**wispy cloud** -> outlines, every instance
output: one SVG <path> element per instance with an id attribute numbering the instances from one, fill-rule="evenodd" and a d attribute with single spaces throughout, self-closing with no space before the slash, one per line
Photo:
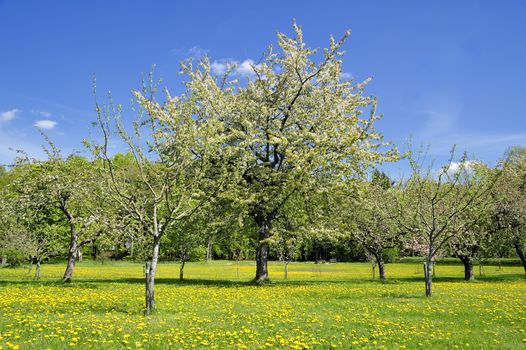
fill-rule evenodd
<path id="1" fill-rule="evenodd" d="M 18 156 L 17 151 L 22 150 L 31 157 L 42 158 L 45 156 L 39 143 L 35 142 L 34 138 L 29 138 L 28 135 L 15 129 L 5 130 L 0 127 L 0 164 L 12 164 L 14 159 Z"/>
<path id="2" fill-rule="evenodd" d="M 51 112 L 44 110 L 31 110 L 32 113 L 38 115 L 42 116 L 46 118 L 50 118 L 52 114 Z"/>
<path id="3" fill-rule="evenodd" d="M 35 122 L 34 126 L 38 128 L 43 129 L 49 130 L 54 129 L 57 124 L 57 122 L 56 121 L 48 120 L 39 120 Z"/>
<path id="4" fill-rule="evenodd" d="M 430 145 L 429 154 L 438 158 L 446 157 L 450 154 L 452 146 L 456 145 L 457 156 L 465 152 L 471 157 L 492 161 L 498 160 L 509 147 L 520 145 L 526 145 L 526 132 L 517 131 L 512 129 L 490 130 L 481 130 L 481 125 L 471 124 L 466 130 L 466 119 L 462 117 L 470 112 L 465 109 L 459 96 L 453 92 L 431 94 L 422 98 L 412 111 L 415 116 L 420 116 L 423 121 L 419 128 L 413 131 L 413 140 L 424 145 Z"/>
<path id="5" fill-rule="evenodd" d="M 425 117 L 424 123 L 418 134 L 423 138 L 433 139 L 437 138 L 441 138 L 445 135 L 450 134 L 455 131 L 457 122 L 459 118 L 459 111 L 453 107 L 448 108 L 441 108 L 422 110 L 418 113 Z"/>
<path id="6" fill-rule="evenodd" d="M 430 145 L 430 154 L 437 156 L 445 156 L 449 154 L 453 145 L 456 145 L 456 149 L 458 153 L 466 152 L 472 156 L 497 159 L 504 153 L 507 148 L 518 145 L 526 145 L 526 132 L 508 132 L 504 131 L 496 132 L 479 132 L 462 130 L 459 123 L 461 113 L 453 108 L 446 111 L 432 110 L 428 110 L 422 113 L 426 118 L 425 123 L 415 135 L 415 140 Z"/>
<path id="7" fill-rule="evenodd" d="M 174 48 L 170 50 L 170 53 L 174 56 L 176 56 L 182 58 L 190 58 L 199 59 L 207 55 L 209 51 L 209 50 L 202 48 L 198 46 L 194 46 L 186 49 L 182 48 Z"/>
<path id="8" fill-rule="evenodd" d="M 431 153 L 440 155 L 449 153 L 452 145 L 456 145 L 459 152 L 468 152 L 469 155 L 473 153 L 478 156 L 487 155 L 491 155 L 497 157 L 501 156 L 505 150 L 513 146 L 522 145 L 526 145 L 526 133 L 497 133 L 493 134 L 485 133 L 454 133 L 430 140 L 432 146 Z"/>
<path id="9" fill-rule="evenodd" d="M 36 103 L 40 105 L 44 105 L 48 107 L 52 107 L 53 109 L 58 110 L 70 116 L 69 120 L 72 116 L 79 117 L 85 117 L 94 115 L 92 110 L 87 110 L 81 109 L 55 101 L 31 96 L 23 95 L 13 95 L 15 96 Z M 35 114 L 38 114 L 39 111 L 43 111 L 45 112 L 48 110 L 38 109 L 40 110 L 35 110 Z M 44 118 L 50 118 L 45 116 L 41 114 Z M 66 118 L 65 121 L 69 121 Z"/>
<path id="10" fill-rule="evenodd" d="M 21 110 L 14 108 L 16 109 L 7 110 L 9 111 L 0 112 L 0 121 L 4 121 L 3 122 L 12 120 L 13 119 L 21 112 Z"/>

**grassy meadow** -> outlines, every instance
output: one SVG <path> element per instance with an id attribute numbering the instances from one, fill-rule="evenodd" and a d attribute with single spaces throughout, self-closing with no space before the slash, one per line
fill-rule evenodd
<path id="1" fill-rule="evenodd" d="M 433 297 L 425 298 L 422 266 L 414 263 L 388 264 L 386 270 L 389 279 L 385 284 L 371 278 L 371 266 L 366 263 L 341 263 L 317 265 L 310 263 L 290 263 L 288 281 L 283 280 L 283 265 L 277 262 L 270 263 L 271 284 L 260 286 L 249 284 L 256 266 L 251 262 L 231 262 L 188 263 L 185 269 L 186 281 L 179 281 L 179 264 L 163 263 L 159 265 L 156 282 L 156 313 L 150 316 L 143 316 L 144 292 L 142 264 L 85 261 L 77 264 L 73 283 L 65 285 L 58 282 L 65 267 L 61 264 L 43 264 L 41 282 L 33 281 L 25 268 L 0 269 L 0 349 L 67 349 L 71 348 L 118 349 L 435 349 L 526 349 L 526 283 L 521 266 L 485 266 L 485 276 L 479 277 L 477 267 L 476 281 L 464 282 L 462 265 L 437 265 Z"/>

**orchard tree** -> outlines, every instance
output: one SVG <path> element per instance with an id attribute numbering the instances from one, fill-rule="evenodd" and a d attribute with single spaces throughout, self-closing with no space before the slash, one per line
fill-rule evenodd
<path id="1" fill-rule="evenodd" d="M 9 185 L 8 206 L 1 209 L 3 213 L 8 215 L 16 219 L 9 228 L 16 236 L 20 243 L 17 249 L 25 257 L 29 256 L 29 275 L 32 272 L 33 264 L 35 264 L 35 272 L 34 279 L 39 280 L 41 275 L 40 269 L 42 260 L 50 256 L 50 254 L 62 251 L 66 245 L 63 238 L 68 236 L 68 228 L 59 210 L 52 206 L 42 202 L 33 202 L 29 201 L 23 190 L 27 184 L 22 183 L 16 179 Z M 31 169 L 27 167 L 20 167 L 13 170 L 18 173 L 22 173 Z M 22 175 L 21 179 L 26 178 Z"/>
<path id="2" fill-rule="evenodd" d="M 307 214 L 302 206 L 304 198 L 295 195 L 285 206 L 280 215 L 275 218 L 275 224 L 271 231 L 272 236 L 269 240 L 278 260 L 284 263 L 284 280 L 288 279 L 288 265 L 299 256 L 300 250 L 304 244 L 305 238 L 308 234 L 308 219 Z"/>
<path id="3" fill-rule="evenodd" d="M 213 249 L 222 256 L 236 261 L 236 273 L 238 280 L 240 277 L 240 260 L 249 259 L 253 254 L 253 246 L 251 238 L 251 234 L 254 230 L 251 220 L 247 220 L 247 208 L 245 204 L 237 199 L 235 188 L 230 188 L 229 190 L 222 193 L 215 200 L 208 203 L 206 230 L 206 236 L 209 240 L 211 236 L 214 241 L 214 246 L 210 247 L 210 240 L 207 249 L 207 255 L 211 254 Z"/>
<path id="4" fill-rule="evenodd" d="M 457 162 L 453 162 L 454 154 L 453 148 L 449 161 L 437 171 L 432 164 L 424 168 L 425 157 L 409 158 L 413 172 L 409 180 L 400 182 L 398 204 L 398 224 L 411 235 L 412 248 L 424 256 L 424 271 L 426 296 L 432 296 L 432 286 L 433 266 L 438 255 L 442 253 L 452 239 L 463 234 L 481 219 L 477 216 L 465 215 L 475 207 L 481 205 L 487 200 L 488 195 L 496 178 L 486 181 L 480 181 L 473 173 L 472 168 L 477 166 L 475 162 L 469 161 L 465 155 Z"/>
<path id="5" fill-rule="evenodd" d="M 2 269 L 7 266 L 7 256 L 10 250 L 11 246 L 11 228 L 13 225 L 13 218 L 11 215 L 10 204 L 7 198 L 7 190 L 4 184 L 0 189 L 1 193 L 0 194 L 0 257 L 1 261 L 0 265 Z"/>
<path id="6" fill-rule="evenodd" d="M 339 203 L 344 205 L 340 208 L 340 217 L 342 228 L 352 232 L 352 238 L 360 244 L 372 259 L 374 278 L 374 265 L 378 266 L 379 276 L 381 280 L 385 280 L 385 263 L 384 258 L 386 249 L 394 248 L 401 243 L 403 231 L 400 230 L 395 219 L 396 211 L 396 198 L 394 192 L 397 189 L 392 188 L 392 183 L 389 178 L 385 174 L 375 170 L 372 177 L 371 181 L 364 184 L 361 197 L 357 200 L 348 196 Z"/>
<path id="7" fill-rule="evenodd" d="M 350 80 L 342 79 L 342 58 L 344 53 L 341 49 L 350 32 L 346 32 L 338 42 L 331 38 L 329 46 L 318 56 L 318 50 L 308 47 L 304 42 L 301 28 L 294 23 L 294 37 L 288 37 L 282 33 L 278 33 L 278 51 L 271 46 L 259 62 L 251 66 L 253 73 L 247 81 L 240 82 L 233 73 L 235 67 L 229 67 L 223 76 L 212 75 L 210 60 L 204 59 L 198 67 L 185 66 L 191 80 L 187 86 L 192 96 L 223 122 L 224 131 L 229 138 L 228 146 L 237 150 L 240 178 L 236 177 L 240 199 L 248 202 L 249 214 L 256 226 L 256 271 L 255 282 L 260 283 L 268 280 L 268 268 L 269 240 L 274 222 L 292 195 L 320 190 L 324 183 L 317 180 L 323 175 L 332 181 L 353 181 L 362 176 L 365 170 L 373 164 L 394 158 L 396 151 L 382 143 L 382 137 L 374 129 L 375 122 L 379 117 L 376 113 L 376 99 L 363 95 L 367 81 L 357 84 Z"/>
<path id="8" fill-rule="evenodd" d="M 225 247 L 229 258 L 236 260 L 237 266 L 237 276 L 239 279 L 239 265 L 240 261 L 249 257 L 251 248 L 249 236 L 252 231 L 251 221 L 246 220 L 246 215 L 247 209 L 243 202 L 236 200 L 236 193 L 231 189 L 222 193 L 215 199 L 207 204 L 206 232 L 207 244 L 206 260 L 209 261 L 212 256 L 214 247 L 213 242 L 217 243 L 221 246 Z"/>
<path id="9" fill-rule="evenodd" d="M 464 211 L 458 215 L 457 221 L 461 224 L 459 230 L 448 242 L 449 249 L 452 254 L 460 259 L 464 266 L 464 277 L 466 281 L 474 280 L 473 263 L 477 258 L 480 264 L 483 256 L 490 251 L 496 240 L 499 233 L 492 219 L 492 214 L 494 211 L 494 201 L 488 193 L 483 200 L 475 201 Z M 475 163 L 470 166 L 469 175 L 478 186 L 487 188 L 492 186 L 495 177 L 499 175 L 499 169 L 491 169 L 481 163 Z M 464 190 L 471 191 L 470 187 L 465 187 Z"/>
<path id="10" fill-rule="evenodd" d="M 3 268 L 7 266 L 9 257 L 12 261 L 17 260 L 14 255 L 19 255 L 19 249 L 23 244 L 23 240 L 20 236 L 20 230 L 21 226 L 18 219 L 19 214 L 17 212 L 15 208 L 13 199 L 14 195 L 11 184 L 19 174 L 19 171 L 8 171 L 2 166 L 0 166 L 0 256 L 1 262 L 0 266 Z"/>
<path id="11" fill-rule="evenodd" d="M 204 219 L 203 211 L 192 215 L 191 219 L 176 223 L 170 227 L 166 234 L 168 241 L 166 246 L 170 246 L 166 249 L 176 255 L 180 263 L 179 276 L 180 281 L 184 279 L 184 270 L 186 262 L 195 257 L 195 250 L 205 245 L 206 233 L 207 228 Z"/>
<path id="12" fill-rule="evenodd" d="M 294 206 L 287 206 L 286 211 L 303 232 L 301 251 L 303 260 L 308 260 L 313 259 L 316 264 L 325 262 L 333 258 L 334 253 L 342 252 L 342 250 L 334 247 L 342 247 L 349 250 L 351 241 L 351 232 L 347 227 L 343 227 L 341 223 L 342 220 L 341 205 L 343 198 L 357 198 L 359 189 L 364 183 L 353 180 L 352 186 L 347 182 L 324 183 L 324 186 L 315 191 L 294 197 L 295 201 Z M 319 182 L 328 181 L 323 178 L 319 178 Z M 299 217 L 293 213 L 300 213 Z"/>
<path id="13" fill-rule="evenodd" d="M 230 229 L 227 235 L 223 237 L 228 249 L 230 253 L 230 257 L 236 261 L 236 275 L 239 280 L 240 277 L 240 261 L 246 259 L 250 258 L 250 253 L 253 248 L 251 241 L 246 231 L 246 227 L 235 226 Z"/>
<path id="14" fill-rule="evenodd" d="M 221 190 L 230 163 L 226 154 L 228 149 L 222 148 L 224 131 L 222 123 L 200 101 L 192 92 L 192 82 L 187 83 L 188 91 L 174 98 L 166 91 L 162 102 L 157 101 L 157 86 L 151 75 L 147 82 L 143 83 L 142 91 L 132 91 L 137 114 L 130 127 L 121 117 L 122 107 L 116 106 L 110 101 L 108 105 L 103 107 L 96 102 L 97 124 L 102 136 L 100 141 L 84 142 L 93 152 L 96 159 L 103 163 L 100 173 L 101 178 L 114 204 L 124 213 L 135 220 L 152 243 L 149 259 L 146 266 L 146 314 L 152 313 L 154 306 L 154 284 L 161 240 L 164 235 L 173 227 L 189 220 L 201 207 Z M 127 160 L 119 162 L 108 151 L 114 135 L 126 146 Z"/>
<path id="15" fill-rule="evenodd" d="M 287 280 L 289 271 L 288 267 L 290 263 L 299 255 L 301 246 L 303 242 L 303 232 L 297 230 L 292 226 L 288 226 L 286 223 L 285 226 L 276 230 L 278 232 L 273 232 L 272 245 L 275 251 L 278 258 L 284 265 L 284 279 Z"/>
<path id="16" fill-rule="evenodd" d="M 526 272 L 526 148 L 522 147 L 514 147 L 508 151 L 505 159 L 503 163 L 502 177 L 495 187 L 493 193 L 493 197 L 495 201 L 495 218 L 499 229 L 513 247 L 520 259 Z"/>
<path id="17" fill-rule="evenodd" d="M 84 158 L 74 155 L 63 157 L 60 152 L 50 140 L 45 136 L 50 148 L 45 148 L 48 157 L 47 161 L 33 160 L 24 165 L 25 169 L 17 179 L 14 185 L 18 194 L 18 206 L 26 209 L 22 212 L 32 212 L 30 221 L 36 222 L 47 219 L 37 217 L 53 211 L 59 213 L 61 220 L 68 228 L 68 248 L 66 269 L 62 278 L 63 282 L 71 282 L 78 254 L 82 247 L 91 242 L 103 232 L 93 229 L 104 214 L 104 203 L 101 199 L 100 187 L 94 172 L 93 164 Z"/>
<path id="18" fill-rule="evenodd" d="M 469 281 L 474 280 L 473 262 L 478 259 L 480 264 L 486 247 L 488 247 L 492 242 L 493 234 L 497 231 L 492 231 L 491 225 L 492 224 L 482 219 L 479 223 L 473 225 L 465 230 L 462 235 L 456 235 L 450 240 L 449 245 L 451 254 L 458 257 L 464 266 L 464 280 Z"/>

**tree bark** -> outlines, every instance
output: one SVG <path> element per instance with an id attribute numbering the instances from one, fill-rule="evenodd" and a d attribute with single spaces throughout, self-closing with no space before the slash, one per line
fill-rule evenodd
<path id="1" fill-rule="evenodd" d="M 91 251 L 92 260 L 96 260 L 97 259 L 98 251 L 97 245 L 95 244 L 95 240 L 92 244 Z"/>
<path id="2" fill-rule="evenodd" d="M 40 280 L 40 272 L 41 260 L 38 256 L 36 259 L 36 267 L 34 279 L 36 280 Z"/>
<path id="3" fill-rule="evenodd" d="M 526 255 L 520 242 L 516 242 L 514 243 L 515 249 L 523 265 L 524 270 L 526 275 Z"/>
<path id="4" fill-rule="evenodd" d="M 155 275 L 158 259 L 159 253 L 160 237 L 157 235 L 153 237 L 152 256 L 151 261 L 147 262 L 145 271 L 146 277 L 146 287 L 145 285 L 146 293 L 146 314 L 150 314 L 154 309 L 154 289 Z"/>
<path id="5" fill-rule="evenodd" d="M 28 274 L 31 274 L 32 273 L 33 263 L 34 257 L 32 256 L 30 256 L 28 272 Z"/>
<path id="6" fill-rule="evenodd" d="M 376 256 L 377 264 L 378 264 L 379 276 L 382 281 L 385 281 L 386 279 L 385 272 L 385 268 L 383 258 L 381 254 L 380 254 Z"/>
<path id="7" fill-rule="evenodd" d="M 314 252 L 314 258 L 315 264 L 318 264 L 320 261 L 321 260 L 320 255 L 320 249 L 317 243 L 315 243 Z"/>
<path id="8" fill-rule="evenodd" d="M 464 278 L 466 281 L 470 281 L 474 280 L 473 266 L 473 262 L 471 257 L 469 256 L 461 256 L 459 257 L 462 262 L 464 266 Z"/>
<path id="9" fill-rule="evenodd" d="M 288 280 L 288 266 L 289 262 L 287 261 L 285 261 L 284 272 L 284 279 L 287 280 Z"/>
<path id="10" fill-rule="evenodd" d="M 185 261 L 186 261 L 184 257 L 182 259 L 181 257 L 180 266 L 180 272 L 179 277 L 181 281 L 184 279 L 184 273 Z"/>
<path id="11" fill-rule="evenodd" d="M 71 282 L 74 269 L 76 260 L 77 253 L 79 248 L 78 245 L 78 236 L 74 224 L 70 221 L 70 245 L 68 253 L 68 257 L 66 269 L 62 280 L 65 284 Z"/>
<path id="12" fill-rule="evenodd" d="M 1 267 L 4 268 L 7 266 L 7 257 L 6 255 L 2 255 L 1 262 Z"/>
<path id="13" fill-rule="evenodd" d="M 385 270 L 385 264 L 383 259 L 383 255 L 381 250 L 377 248 L 371 247 L 366 247 L 366 250 L 369 251 L 372 268 L 373 279 L 375 279 L 375 270 L 376 264 L 378 267 L 379 277 L 382 281 L 386 281 Z"/>
<path id="14" fill-rule="evenodd" d="M 432 259 L 428 259 L 424 264 L 425 287 L 426 291 L 426 296 L 428 297 L 432 296 L 432 283 L 433 267 L 433 263 Z"/>
<path id="15" fill-rule="evenodd" d="M 212 247 L 213 249 L 212 243 L 212 239 L 211 237 L 208 239 L 207 248 L 205 260 L 205 262 L 212 260 Z"/>
<path id="16" fill-rule="evenodd" d="M 237 278 L 240 279 L 240 256 L 241 256 L 239 252 L 236 259 L 237 261 L 237 269 L 236 267 Z"/>
<path id="17" fill-rule="evenodd" d="M 268 259 L 269 245 L 267 240 L 270 236 L 270 230 L 271 218 L 267 215 L 262 215 L 260 216 L 256 216 L 256 221 L 259 225 L 258 234 L 258 242 L 256 248 L 256 272 L 255 283 L 262 283 L 268 280 Z"/>

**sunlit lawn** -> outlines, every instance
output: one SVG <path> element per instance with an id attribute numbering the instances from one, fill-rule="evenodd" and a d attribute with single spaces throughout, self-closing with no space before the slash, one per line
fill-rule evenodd
<path id="1" fill-rule="evenodd" d="M 158 349 L 318 349 L 341 348 L 400 349 L 404 348 L 445 349 L 526 349 L 526 281 L 520 266 L 485 267 L 485 275 L 472 282 L 464 282 L 462 265 L 437 266 L 433 298 L 425 298 L 421 266 L 416 264 L 387 264 L 388 283 L 371 280 L 371 265 L 364 263 L 341 263 L 317 265 L 310 263 L 292 263 L 289 268 L 289 281 L 283 281 L 283 266 L 278 263 L 270 263 L 271 284 L 257 287 L 248 283 L 253 276 L 255 267 L 253 262 L 241 262 L 238 271 L 236 262 L 216 261 L 210 263 L 188 263 L 185 269 L 187 281 L 179 282 L 179 264 L 163 264 L 159 265 L 156 289 L 156 312 L 153 316 L 143 317 L 144 290 L 142 265 L 131 263 L 100 263 L 84 262 L 77 265 L 73 283 L 67 286 L 58 283 L 65 266 L 59 264 L 42 265 L 42 281 L 35 283 L 24 269 L 0 269 L 0 348 L 41 349 L 49 348 Z"/>

